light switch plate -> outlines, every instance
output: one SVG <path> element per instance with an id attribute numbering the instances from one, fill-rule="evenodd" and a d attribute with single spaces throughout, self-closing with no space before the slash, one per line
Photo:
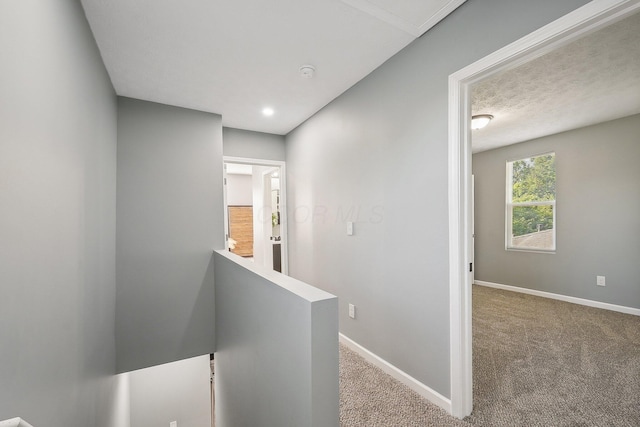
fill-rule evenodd
<path id="1" fill-rule="evenodd" d="M 352 222 L 347 222 L 347 235 L 352 236 L 354 233 L 354 223 Z"/>

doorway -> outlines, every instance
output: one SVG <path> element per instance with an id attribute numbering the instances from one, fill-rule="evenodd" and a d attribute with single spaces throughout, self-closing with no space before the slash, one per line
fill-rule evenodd
<path id="1" fill-rule="evenodd" d="M 473 407 L 471 309 L 471 288 L 473 277 L 473 246 L 471 154 L 471 136 L 470 125 L 471 117 L 470 98 L 471 86 L 499 72 L 516 67 L 625 17 L 640 9 L 640 0 L 613 0 L 604 2 L 592 2 L 559 19 L 502 49 L 451 75 L 449 79 L 449 163 L 450 297 L 451 389 L 451 409 L 454 416 L 461 418 L 470 414 Z"/>
<path id="2" fill-rule="evenodd" d="M 286 211 L 286 175 L 284 162 L 224 156 L 224 185 L 226 249 L 265 267 L 288 275 Z"/>

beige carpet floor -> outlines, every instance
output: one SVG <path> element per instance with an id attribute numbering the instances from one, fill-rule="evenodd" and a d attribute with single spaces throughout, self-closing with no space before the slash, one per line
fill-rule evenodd
<path id="1" fill-rule="evenodd" d="M 455 419 L 343 346 L 340 351 L 340 426 L 508 426 L 640 426 L 640 317 L 603 310 L 512 292 L 473 286 L 474 390 L 474 412 L 464 420 Z"/>
<path id="2" fill-rule="evenodd" d="M 640 317 L 517 293 L 478 286 L 473 287 L 473 314 L 474 411 L 468 420 L 476 425 L 503 426 L 640 426 Z"/>
<path id="3" fill-rule="evenodd" d="M 340 349 L 340 426 L 345 427 L 375 427 L 426 426 L 469 426 L 470 424 L 454 418 L 407 387 L 368 362 L 356 353 L 341 344 Z"/>

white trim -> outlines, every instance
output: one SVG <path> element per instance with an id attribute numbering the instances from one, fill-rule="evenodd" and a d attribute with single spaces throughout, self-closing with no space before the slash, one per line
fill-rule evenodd
<path id="1" fill-rule="evenodd" d="M 521 207 L 542 206 L 555 206 L 556 203 L 555 200 L 551 200 L 553 201 L 538 201 L 516 202 L 509 202 L 510 205 L 516 207 Z"/>
<path id="2" fill-rule="evenodd" d="M 418 36 L 420 36 L 430 29 L 460 6 L 466 2 L 466 0 L 451 0 L 443 7 L 425 22 L 418 27 Z"/>
<path id="3" fill-rule="evenodd" d="M 595 0 L 532 33 L 487 56 L 449 76 L 449 186 L 449 244 L 450 314 L 451 413 L 459 418 L 469 415 L 472 409 L 471 328 L 471 277 L 466 273 L 470 261 L 471 235 L 469 231 L 471 222 L 469 202 L 470 198 L 470 120 L 469 91 L 472 84 L 501 71 L 516 67 L 530 60 L 545 54 L 586 34 L 626 17 L 640 8 L 640 0 Z"/>
<path id="4" fill-rule="evenodd" d="M 223 156 L 223 161 L 226 163 L 230 163 L 245 164 L 265 166 L 285 166 L 285 161 L 248 158 L 229 156 Z"/>
<path id="5" fill-rule="evenodd" d="M 344 335 L 340 332 L 339 337 L 340 342 L 361 356 L 370 363 L 379 368 L 426 399 L 450 413 L 451 411 L 451 401 L 442 395 L 396 367 Z"/>
<path id="6" fill-rule="evenodd" d="M 289 245 L 288 232 L 287 185 L 286 165 L 285 161 L 259 159 L 228 156 L 223 156 L 223 163 L 231 163 L 248 164 L 262 166 L 271 166 L 280 168 L 280 198 L 281 220 L 282 225 L 280 229 L 282 239 L 282 256 L 281 265 L 283 274 L 289 275 L 288 250 Z M 228 230 L 228 220 L 226 211 L 227 207 L 226 192 L 226 185 L 224 189 L 225 227 L 225 241 Z M 227 248 L 227 242 L 224 247 Z"/>
<path id="7" fill-rule="evenodd" d="M 390 25 L 416 38 L 420 36 L 419 29 L 404 19 L 366 0 L 340 0 L 344 3 L 360 11 L 370 15 L 377 19 Z"/>
<path id="8" fill-rule="evenodd" d="M 476 285 L 515 292 L 557 300 L 576 304 L 586 306 L 613 311 L 638 316 L 640 316 L 640 309 L 618 305 L 591 300 L 554 293 L 515 286 L 477 280 L 473 283 Z"/>
<path id="9" fill-rule="evenodd" d="M 435 13 L 429 17 L 426 21 L 418 26 L 395 14 L 367 0 L 340 0 L 344 3 L 381 21 L 391 25 L 404 32 L 416 38 L 419 37 L 443 19 L 467 0 L 451 0 Z"/>
<path id="10" fill-rule="evenodd" d="M 472 83 L 507 69 L 511 69 L 554 50 L 561 45 L 565 45 L 589 33 L 597 30 L 618 20 L 622 19 L 640 8 L 640 2 L 636 0 L 593 0 L 593 1 L 497 51 L 454 73 L 449 77 L 461 83 Z"/>
<path id="11" fill-rule="evenodd" d="M 470 177 L 470 146 L 470 130 L 464 118 L 470 119 L 469 94 L 462 91 L 462 84 L 453 84 L 450 76 L 449 93 L 449 149 L 448 153 L 449 169 L 448 189 L 449 205 L 449 266 L 450 288 L 450 367 L 451 389 L 451 414 L 461 419 L 472 412 L 472 368 L 471 349 L 472 345 L 470 316 L 471 294 L 471 278 L 466 274 L 468 264 L 473 259 L 469 254 L 471 236 L 468 229 L 470 225 L 469 187 L 466 182 Z"/>
<path id="12" fill-rule="evenodd" d="M 225 250 L 229 250 L 229 233 L 230 235 L 229 226 L 228 206 L 227 187 L 227 166 L 223 159 L 222 165 L 223 167 L 223 207 L 224 235 L 225 247 L 224 245 Z"/>

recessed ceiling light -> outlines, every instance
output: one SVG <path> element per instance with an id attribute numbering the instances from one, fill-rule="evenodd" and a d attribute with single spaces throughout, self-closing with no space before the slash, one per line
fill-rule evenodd
<path id="1" fill-rule="evenodd" d="M 482 129 L 483 128 L 489 124 L 489 123 L 493 118 L 493 116 L 488 114 L 479 114 L 481 115 L 476 115 L 472 116 L 471 125 L 472 130 Z"/>
<path id="2" fill-rule="evenodd" d="M 269 107 L 265 107 L 262 111 L 263 115 L 267 116 L 268 117 L 274 115 L 274 109 Z"/>

